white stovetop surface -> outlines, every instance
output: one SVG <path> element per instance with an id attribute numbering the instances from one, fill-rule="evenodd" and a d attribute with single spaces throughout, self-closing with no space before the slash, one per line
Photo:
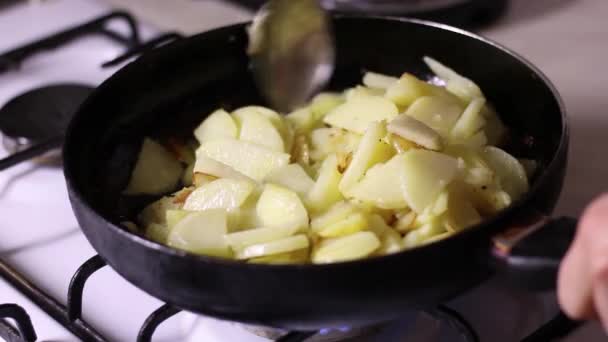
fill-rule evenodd
<path id="1" fill-rule="evenodd" d="M 592 197 L 608 187 L 605 178 L 608 170 L 603 141 L 608 130 L 608 115 L 603 113 L 608 86 L 608 74 L 604 71 L 608 53 L 608 24 L 604 23 L 603 13 L 608 13 L 608 0 L 514 0 L 511 11 L 500 23 L 485 31 L 487 35 L 521 53 L 547 73 L 564 96 L 572 121 L 572 152 L 566 186 L 557 213 L 576 215 Z M 95 253 L 79 230 L 71 212 L 61 171 L 26 163 L 0 173 L 0 255 L 56 298 L 64 303 L 70 277 L 81 263 Z M 213 0 L 200 1 L 126 0 L 48 0 L 31 4 L 20 4 L 0 12 L 0 51 L 6 50 L 43 35 L 92 18 L 106 12 L 110 3 L 130 10 L 145 22 L 144 35 L 149 36 L 157 30 L 176 29 L 188 34 L 248 18 L 249 14 L 235 7 Z M 535 296 L 514 292 L 494 282 L 490 282 L 451 304 L 473 322 L 484 341 L 515 341 L 546 319 L 555 307 L 554 295 Z M 99 38 L 87 38 L 65 48 L 30 59 L 19 72 L 0 75 L 0 106 L 17 94 L 50 81 L 78 81 L 96 84 L 111 74 L 114 70 L 101 71 L 95 66 L 119 53 L 121 49 Z M 108 267 L 93 276 L 86 286 L 84 300 L 84 317 L 106 336 L 115 341 L 133 341 L 142 322 L 161 302 L 143 293 L 119 277 Z M 233 329 L 231 324 L 181 313 L 163 324 L 155 336 L 155 341 L 258 342 L 267 341 Z M 40 340 L 73 341 L 77 339 L 4 282 L 0 280 L 0 303 L 13 302 L 24 306 L 31 316 Z M 592 323 L 566 340 L 571 341 L 598 341 L 606 338 L 596 325 Z M 0 157 L 7 153 L 0 148 Z"/>

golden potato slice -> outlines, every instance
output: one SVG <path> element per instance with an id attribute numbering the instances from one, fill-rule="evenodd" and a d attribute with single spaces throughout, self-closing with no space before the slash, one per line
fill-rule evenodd
<path id="1" fill-rule="evenodd" d="M 288 164 L 291 157 L 289 154 L 274 151 L 252 143 L 230 139 L 225 140 L 214 140 L 201 145 L 197 153 L 197 159 L 204 156 L 226 165 L 243 174 L 257 181 L 261 181 L 272 171 Z M 199 170 L 195 165 L 195 171 Z M 204 173 L 215 175 L 209 172 Z"/>
<path id="2" fill-rule="evenodd" d="M 184 250 L 192 253 L 229 258 L 233 255 L 224 237 L 227 232 L 227 212 L 223 209 L 210 209 L 193 213 L 187 216 L 177 223 L 169 233 L 167 239 L 167 244 L 172 247 Z"/>
<path id="3" fill-rule="evenodd" d="M 236 254 L 236 259 L 242 259 L 258 258 L 260 257 L 281 254 L 309 248 L 309 241 L 306 235 L 301 234 L 299 235 L 293 236 L 265 243 L 252 245 L 240 250 Z"/>
<path id="4" fill-rule="evenodd" d="M 395 118 L 398 114 L 398 108 L 390 101 L 381 97 L 375 96 L 357 96 L 350 99 L 345 103 L 337 107 L 324 117 L 323 121 L 331 126 L 341 128 L 363 135 L 371 123 L 385 120 L 389 121 Z"/>
<path id="5" fill-rule="evenodd" d="M 179 182 L 183 172 L 182 164 L 169 152 L 161 145 L 149 138 L 145 138 L 127 186 L 123 193 L 129 195 L 140 195 L 144 194 L 155 195 L 165 193 L 174 190 Z"/>
<path id="6" fill-rule="evenodd" d="M 188 196 L 183 206 L 183 210 L 197 211 L 211 209 L 225 209 L 229 211 L 240 207 L 254 190 L 256 185 L 249 181 L 222 178 L 215 180 L 196 189 Z"/>
<path id="7" fill-rule="evenodd" d="M 335 203 L 344 199 L 339 189 L 339 186 L 342 176 L 338 170 L 338 157 L 334 154 L 330 154 L 323 162 L 319 170 L 317 179 L 314 185 L 308 194 L 306 204 L 314 212 L 321 212 L 326 210 Z"/>
<path id="8" fill-rule="evenodd" d="M 226 139 L 229 138 L 236 138 L 238 131 L 237 126 L 232 117 L 223 109 L 218 109 L 207 117 L 194 131 L 194 135 L 198 141 L 202 144 L 209 141 Z"/>
<path id="9" fill-rule="evenodd" d="M 257 203 L 256 212 L 262 223 L 263 227 L 291 229 L 295 232 L 299 230 L 305 231 L 308 227 L 309 221 L 308 213 L 299 197 L 295 192 L 281 186 L 273 184 L 266 184 L 262 193 Z"/>
<path id="10" fill-rule="evenodd" d="M 369 231 L 362 231 L 349 235 L 322 242 L 317 249 L 313 251 L 312 258 L 313 263 L 329 263 L 359 259 L 363 258 L 370 255 L 380 247 L 381 243 L 377 236 L 373 233 Z"/>
<path id="11" fill-rule="evenodd" d="M 488 146 L 483 150 L 483 156 L 486 161 L 497 174 L 501 186 L 509 195 L 511 199 L 516 200 L 529 190 L 529 185 L 527 175 L 525 169 L 519 161 L 508 153 L 496 147 Z"/>

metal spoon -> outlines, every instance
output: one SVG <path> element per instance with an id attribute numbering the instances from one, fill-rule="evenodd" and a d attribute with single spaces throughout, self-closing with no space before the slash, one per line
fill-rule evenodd
<path id="1" fill-rule="evenodd" d="M 294 109 L 303 104 L 316 92 L 326 85 L 333 73 L 335 53 L 334 42 L 328 13 L 323 9 L 317 0 L 270 0 L 265 6 L 258 11 L 249 29 L 250 44 L 248 48 L 255 80 L 262 94 L 274 109 L 285 112 Z"/>

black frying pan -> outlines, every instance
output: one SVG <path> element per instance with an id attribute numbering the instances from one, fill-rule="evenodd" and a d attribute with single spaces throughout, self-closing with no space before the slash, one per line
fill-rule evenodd
<path id="1" fill-rule="evenodd" d="M 472 34 L 448 27 L 421 21 L 374 18 L 343 18 L 334 21 L 337 44 L 337 70 L 330 87 L 338 90 L 356 84 L 365 69 L 395 75 L 407 71 L 426 78 L 430 73 L 421 60 L 424 55 L 432 56 L 475 80 L 512 130 L 506 148 L 519 157 L 536 159 L 541 165 L 528 195 L 495 217 L 447 240 L 393 255 L 331 265 L 257 265 L 194 255 L 169 248 L 129 232 L 118 223 L 133 216 L 150 198 L 125 198 L 121 197 L 143 137 L 148 135 L 159 138 L 189 133 L 206 115 L 219 106 L 230 109 L 249 104 L 264 104 L 254 86 L 245 53 L 247 40 L 244 24 L 225 27 L 172 43 L 148 54 L 125 67 L 105 82 L 87 99 L 69 126 L 64 148 L 65 172 L 73 209 L 86 236 L 105 261 L 126 279 L 150 294 L 180 308 L 224 319 L 292 329 L 318 329 L 324 327 L 365 324 L 398 317 L 407 307 L 426 307 L 448 300 L 478 284 L 499 268 L 538 288 L 553 286 L 559 259 L 570 242 L 576 221 L 567 219 L 551 221 L 514 248 L 496 249 L 494 241 L 497 235 L 517 226 L 539 225 L 542 216 L 550 213 L 556 204 L 563 182 L 568 148 L 568 132 L 564 108 L 556 91 L 545 77 L 529 63 L 500 46 Z"/>

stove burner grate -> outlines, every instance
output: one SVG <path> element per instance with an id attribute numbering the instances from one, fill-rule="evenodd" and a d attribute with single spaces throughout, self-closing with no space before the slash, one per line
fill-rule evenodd
<path id="1" fill-rule="evenodd" d="M 110 341 L 81 318 L 83 292 L 85 284 L 91 275 L 107 265 L 100 256 L 96 255 L 85 262 L 75 273 L 69 285 L 67 306 L 63 305 L 4 262 L 0 261 L 0 276 L 6 280 L 67 329 L 83 340 L 94 342 L 105 342 Z M 0 336 L 11 342 L 30 342 L 35 341 L 35 333 L 28 316 L 23 309 L 13 304 L 0 305 L 0 318 L 10 317 L 16 320 L 19 330 L 13 327 L 5 321 L 0 320 Z M 480 342 L 479 336 L 469 322 L 457 312 L 446 306 L 441 305 L 426 312 L 440 321 L 448 323 L 458 332 L 464 342 Z M 568 321 L 563 315 L 559 315 L 522 340 L 522 342 L 542 342 L 549 341 L 565 336 L 577 328 L 580 323 L 563 324 Z M 139 331 L 137 342 L 150 342 L 155 331 L 163 322 L 182 311 L 169 304 L 164 304 L 148 316 Z M 278 342 L 302 342 L 317 334 L 317 332 L 290 332 L 274 341 Z"/>
<path id="2" fill-rule="evenodd" d="M 0 160 L 0 171 L 58 148 L 62 145 L 64 132 L 71 118 L 81 104 L 92 91 L 93 87 L 77 84 L 58 84 L 47 86 L 29 91 L 14 98 L 0 109 L 0 131 L 5 134 L 2 136 L 3 144 L 7 150 L 12 150 L 13 154 Z M 31 56 L 49 49 L 53 49 L 85 35 L 100 34 L 125 46 L 125 52 L 119 56 L 102 64 L 102 68 L 115 66 L 135 56 L 159 46 L 180 38 L 180 34 L 172 32 L 165 33 L 142 43 L 135 19 L 125 12 L 113 12 L 88 22 L 4 53 L 0 55 L 0 73 L 18 69 L 22 62 Z M 129 32 L 126 36 L 107 28 L 108 24 L 116 19 L 126 23 Z"/>

